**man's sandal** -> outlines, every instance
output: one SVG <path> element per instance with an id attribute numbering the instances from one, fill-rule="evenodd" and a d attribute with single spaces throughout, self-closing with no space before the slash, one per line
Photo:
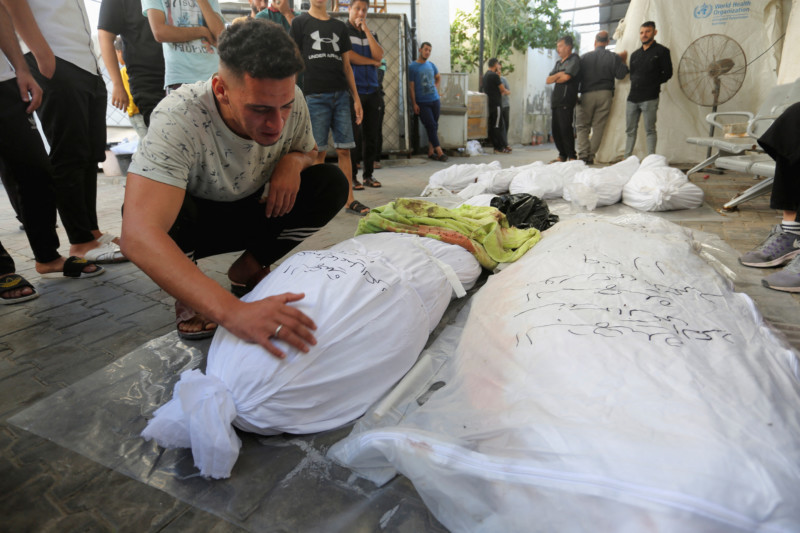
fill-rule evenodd
<path id="1" fill-rule="evenodd" d="M 33 285 L 28 282 L 25 278 L 17 274 L 9 274 L 0 278 L 0 305 L 10 305 L 25 302 L 39 297 L 39 293 L 35 289 Z M 3 297 L 2 295 L 9 292 L 26 288 L 29 287 L 33 292 L 29 294 L 11 298 L 12 297 Z"/>
<path id="2" fill-rule="evenodd" d="M 180 301 L 176 300 L 175 304 L 176 322 L 176 327 L 178 335 L 185 340 L 199 340 L 212 337 L 217 329 L 217 325 L 192 309 Z M 203 329 L 197 331 L 185 331 L 181 330 L 181 326 L 194 320 L 198 320 Z M 207 327 L 213 324 L 213 329 Z"/>
<path id="3" fill-rule="evenodd" d="M 65 260 L 62 271 L 44 273 L 39 276 L 44 279 L 82 279 L 94 277 L 104 273 L 105 269 L 93 262 L 83 258 L 72 256 Z M 95 270 L 87 272 L 83 270 L 89 265 L 95 265 Z"/>
<path id="4" fill-rule="evenodd" d="M 364 216 L 370 212 L 370 208 L 366 206 L 357 200 L 355 200 L 346 207 L 346 211 L 350 213 L 359 215 L 360 216 Z"/>
<path id="5" fill-rule="evenodd" d="M 378 181 L 374 179 L 371 177 L 367 177 L 365 178 L 364 179 L 364 185 L 367 187 L 374 188 L 378 188 L 382 187 L 382 184 Z"/>
<path id="6" fill-rule="evenodd" d="M 364 190 L 364 187 L 361 182 L 357 181 L 359 180 L 355 178 L 353 178 L 353 184 L 352 186 L 353 190 Z"/>

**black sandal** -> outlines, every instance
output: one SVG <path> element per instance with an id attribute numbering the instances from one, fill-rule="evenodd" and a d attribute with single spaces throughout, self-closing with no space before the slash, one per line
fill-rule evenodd
<path id="1" fill-rule="evenodd" d="M 0 294 L 17 290 L 27 287 L 31 288 L 33 292 L 30 294 L 19 296 L 15 298 L 5 298 L 0 295 L 0 305 L 8 305 L 25 302 L 39 297 L 39 294 L 33 285 L 29 283 L 26 279 L 18 274 L 10 274 L 0 279 Z"/>
<path id="2" fill-rule="evenodd" d="M 366 206 L 357 200 L 355 200 L 346 207 L 346 211 L 350 213 L 356 214 L 360 216 L 365 216 L 370 212 L 370 208 Z"/>
<path id="3" fill-rule="evenodd" d="M 364 190 L 364 186 L 359 182 L 357 178 L 353 178 L 353 182 L 352 186 L 353 190 Z"/>
<path id="4" fill-rule="evenodd" d="M 382 187 L 382 184 L 378 181 L 376 180 L 371 177 L 365 177 L 363 181 L 365 186 L 367 187 L 374 188 L 378 188 Z"/>

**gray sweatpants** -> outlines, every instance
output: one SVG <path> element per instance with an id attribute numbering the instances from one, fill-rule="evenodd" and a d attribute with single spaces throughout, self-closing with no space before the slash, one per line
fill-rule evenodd
<path id="1" fill-rule="evenodd" d="M 581 100 L 577 108 L 576 113 L 578 153 L 577 154 L 580 159 L 593 159 L 600 145 L 610 111 L 614 92 L 610 90 L 600 90 L 581 94 Z"/>

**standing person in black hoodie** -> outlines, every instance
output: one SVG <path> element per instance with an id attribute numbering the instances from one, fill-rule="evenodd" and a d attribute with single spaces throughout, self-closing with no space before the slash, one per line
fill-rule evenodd
<path id="1" fill-rule="evenodd" d="M 552 115 L 552 134 L 559 153 L 558 161 L 565 161 L 577 159 L 573 126 L 574 109 L 577 102 L 580 70 L 580 57 L 573 52 L 573 40 L 571 36 L 566 35 L 558 39 L 556 48 L 559 58 L 546 80 L 547 84 L 555 83 L 551 99 Z"/>
<path id="2" fill-rule="evenodd" d="M 626 142 L 625 157 L 632 155 L 636 140 L 640 115 L 644 113 L 644 120 L 648 155 L 656 152 L 657 137 L 656 128 L 656 122 L 659 99 L 660 86 L 672 77 L 673 71 L 669 48 L 655 42 L 656 29 L 654 21 L 646 21 L 640 28 L 640 39 L 643 45 L 630 56 L 630 73 L 631 87 L 626 106 Z"/>

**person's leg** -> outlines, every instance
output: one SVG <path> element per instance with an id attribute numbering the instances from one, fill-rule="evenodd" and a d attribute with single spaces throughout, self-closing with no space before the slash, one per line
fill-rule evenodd
<path id="1" fill-rule="evenodd" d="M 576 111 L 577 150 L 579 158 L 583 160 L 589 160 L 591 156 L 590 141 L 589 136 L 591 128 L 592 118 L 592 109 L 591 105 L 594 101 L 591 91 L 590 93 L 581 94 L 581 101 L 578 105 Z"/>
<path id="2" fill-rule="evenodd" d="M 169 234 L 184 253 L 195 259 L 244 250 L 248 251 L 259 261 L 259 268 L 266 267 L 282 257 L 301 242 L 315 233 L 336 215 L 347 199 L 347 178 L 336 166 L 324 164 L 311 166 L 302 172 L 300 187 L 292 211 L 280 217 L 266 217 L 264 205 L 260 203 L 261 191 L 243 199 L 232 202 L 219 202 L 186 195 L 177 219 Z M 241 283 L 246 283 L 259 272 L 231 271 L 231 280 Z"/>
<path id="3" fill-rule="evenodd" d="M 350 186 L 346 205 L 360 214 L 366 214 L 370 209 L 355 200 L 353 193 L 352 171 L 350 153 L 351 149 L 355 147 L 355 143 L 353 139 L 352 125 L 350 112 L 351 98 L 348 92 L 344 91 L 332 93 L 332 125 L 334 145 L 336 150 L 339 167 L 346 177 Z"/>
<path id="4" fill-rule="evenodd" d="M 494 150 L 500 152 L 506 147 L 501 134 L 501 129 L 503 126 L 502 110 L 500 106 L 489 106 L 489 139 L 493 146 Z"/>
<path id="5" fill-rule="evenodd" d="M 3 179 L 10 189 L 16 191 L 20 218 L 24 221 L 25 231 L 36 261 L 40 263 L 50 262 L 60 257 L 58 250 L 60 244 L 56 231 L 56 206 L 53 187 L 52 168 L 33 117 L 25 112 L 26 104 L 20 100 L 18 87 L 15 78 L 0 83 L 0 156 L 4 170 Z"/>
<path id="6" fill-rule="evenodd" d="M 433 138 L 429 139 L 430 140 L 435 152 L 441 159 L 444 155 L 438 136 L 438 122 L 440 117 L 441 105 L 441 101 L 438 99 L 431 103 L 431 107 L 433 118 L 432 124 L 433 130 Z"/>
<path id="7" fill-rule="evenodd" d="M 419 118 L 423 125 L 428 136 L 428 156 L 433 155 L 434 151 L 432 142 L 431 141 L 431 135 L 434 135 L 436 130 L 434 126 L 434 120 L 431 106 L 427 103 L 418 103 L 419 111 Z"/>
<path id="8" fill-rule="evenodd" d="M 613 97 L 613 91 L 596 91 L 596 95 L 592 104 L 593 108 L 591 127 L 592 133 L 589 151 L 589 159 L 593 161 L 601 143 L 611 108 Z"/>
<path id="9" fill-rule="evenodd" d="M 11 274 L 16 271 L 14 262 L 12 257 L 8 253 L 0 241 L 0 275 Z"/>
<path id="10" fill-rule="evenodd" d="M 96 225 L 96 206 L 86 206 L 87 198 L 96 197 L 96 169 L 94 176 L 94 185 L 88 184 L 88 167 L 97 164 L 98 158 L 95 153 L 94 136 L 90 126 L 91 107 L 97 90 L 96 77 L 68 62 L 58 59 L 56 71 L 52 79 L 46 78 L 39 73 L 31 54 L 27 54 L 26 59 L 44 93 L 42 103 L 37 112 L 51 148 L 50 157 L 52 163 L 57 206 L 71 245 L 70 254 L 82 256 L 90 250 L 99 246 L 92 232 Z M 95 192 L 85 190 L 87 185 L 93 188 Z"/>
<path id="11" fill-rule="evenodd" d="M 553 109 L 553 133 L 557 148 L 559 152 L 559 158 L 563 161 L 576 158 L 574 146 L 574 137 L 572 124 L 573 116 L 573 108 L 560 106 Z"/>
<path id="12" fill-rule="evenodd" d="M 138 88 L 135 90 L 132 84 L 131 89 L 133 98 L 141 114 L 144 121 L 145 127 L 149 127 L 150 117 L 155 108 L 165 96 L 165 92 L 162 86 L 158 85 L 147 86 L 143 88 Z"/>
<path id="13" fill-rule="evenodd" d="M 740 263 L 747 267 L 765 268 L 781 266 L 800 254 L 800 222 L 797 218 L 797 213 L 800 207 L 800 163 L 792 163 L 781 155 L 775 158 L 776 168 L 770 202 L 770 208 L 783 210 L 782 222 L 773 227 L 766 239 L 757 247 L 739 258 Z"/>
<path id="14" fill-rule="evenodd" d="M 656 126 L 657 114 L 659 99 L 657 98 L 642 103 L 642 111 L 646 135 L 646 144 L 649 155 L 656 153 L 657 137 Z"/>
<path id="15" fill-rule="evenodd" d="M 363 137 L 363 127 L 367 117 L 367 111 L 365 105 L 365 99 L 366 95 L 359 95 L 361 101 L 363 113 L 362 123 L 357 125 L 353 99 L 350 99 L 351 120 L 352 130 L 355 146 L 350 152 L 352 178 L 352 182 L 356 190 L 360 190 L 357 184 L 359 184 L 357 177 L 358 175 L 358 166 L 363 159 L 363 152 L 364 148 Z"/>
<path id="16" fill-rule="evenodd" d="M 374 165 L 377 149 L 378 134 L 380 129 L 380 106 L 381 100 L 379 92 L 377 92 L 362 96 L 361 101 L 363 110 L 362 133 L 363 166 L 362 175 L 365 180 L 371 180 L 371 187 L 380 186 L 379 182 L 375 182 L 373 178 Z"/>
<path id="17" fill-rule="evenodd" d="M 641 113 L 640 104 L 626 101 L 626 145 L 624 157 L 627 158 L 632 155 L 636 140 L 639 118 Z"/>
<path id="18" fill-rule="evenodd" d="M 508 144 L 508 135 L 510 120 L 510 107 L 506 106 L 502 108 L 502 113 L 504 124 L 504 135 L 506 140 L 506 144 Z"/>
<path id="19" fill-rule="evenodd" d="M 383 146 L 383 126 L 385 114 L 385 98 L 382 88 L 379 91 L 380 94 L 379 105 L 378 131 L 376 143 L 375 158 L 374 157 L 375 164 L 374 168 L 380 168 L 380 163 L 382 158 Z"/>
<path id="20" fill-rule="evenodd" d="M 564 142 L 566 147 L 567 157 L 568 160 L 573 159 L 577 159 L 577 155 L 575 149 L 575 135 L 573 123 L 574 123 L 574 114 L 575 116 L 574 106 L 566 107 L 562 110 L 563 114 L 561 121 L 562 125 L 564 129 L 562 133 Z"/>
<path id="21" fill-rule="evenodd" d="M 561 137 L 561 132 L 562 128 L 560 122 L 561 115 L 559 113 L 557 108 L 553 107 L 552 109 L 551 130 L 553 139 L 556 149 L 558 152 L 558 160 L 562 161 L 566 161 L 566 158 Z"/>

